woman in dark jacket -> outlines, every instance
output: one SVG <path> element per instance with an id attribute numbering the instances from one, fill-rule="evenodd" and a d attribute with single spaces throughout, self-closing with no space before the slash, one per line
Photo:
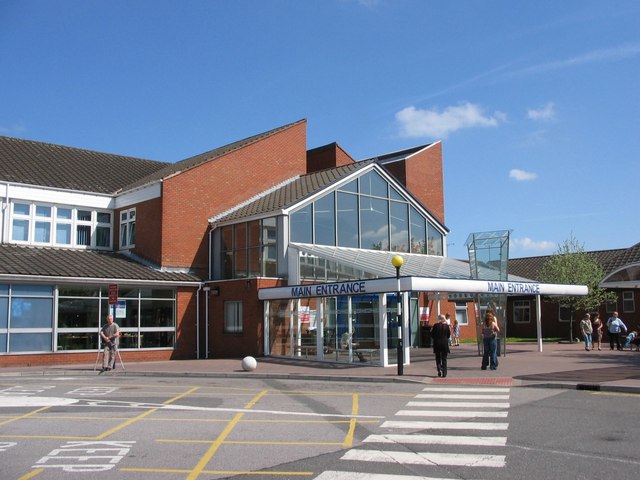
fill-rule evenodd
<path id="1" fill-rule="evenodd" d="M 437 369 L 438 375 L 440 377 L 447 377 L 447 356 L 450 351 L 449 347 L 450 329 L 449 325 L 446 322 L 445 315 L 438 315 L 438 322 L 434 324 L 431 330 L 431 336 Z"/>

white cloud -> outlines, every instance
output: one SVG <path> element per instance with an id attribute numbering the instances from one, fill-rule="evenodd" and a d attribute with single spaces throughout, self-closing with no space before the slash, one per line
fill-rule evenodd
<path id="1" fill-rule="evenodd" d="M 523 238 L 511 238 L 510 241 L 511 246 L 519 250 L 524 251 L 531 251 L 539 253 L 544 252 L 549 252 L 554 251 L 557 247 L 557 242 L 548 241 L 544 240 L 538 241 L 533 240 L 527 237 Z"/>
<path id="2" fill-rule="evenodd" d="M 553 102 L 549 102 L 542 107 L 538 109 L 529 109 L 527 112 L 527 117 L 532 120 L 537 121 L 548 121 L 552 120 L 556 118 L 556 114 Z"/>
<path id="3" fill-rule="evenodd" d="M 409 137 L 422 137 L 443 138 L 460 129 L 476 127 L 495 127 L 507 117 L 501 112 L 496 112 L 491 116 L 484 116 L 481 106 L 467 102 L 456 106 L 450 106 L 441 112 L 436 109 L 418 109 L 413 106 L 408 107 L 396 113 L 395 118 L 400 123 L 401 135 Z"/>
<path id="4" fill-rule="evenodd" d="M 519 169 L 512 169 L 509 173 L 509 177 L 518 181 L 529 181 L 537 179 L 538 176 L 537 173 L 524 171 Z"/>

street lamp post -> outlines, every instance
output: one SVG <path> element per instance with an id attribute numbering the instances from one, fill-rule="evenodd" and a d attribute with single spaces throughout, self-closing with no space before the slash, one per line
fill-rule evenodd
<path id="1" fill-rule="evenodd" d="M 404 262 L 402 257 L 398 255 L 393 256 L 391 261 L 396 270 L 397 288 L 397 317 L 398 329 L 397 352 L 397 373 L 399 376 L 403 376 L 404 353 L 402 329 L 403 325 L 402 320 L 401 304 L 402 304 L 401 298 L 400 277 L 400 269 Z"/>

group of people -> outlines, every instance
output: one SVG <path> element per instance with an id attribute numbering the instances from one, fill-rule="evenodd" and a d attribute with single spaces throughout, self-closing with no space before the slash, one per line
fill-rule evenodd
<path id="1" fill-rule="evenodd" d="M 438 377 L 447 377 L 447 359 L 450 349 L 452 332 L 451 323 L 447 321 L 447 316 L 443 315 L 438 315 L 438 321 L 431 327 L 431 336 L 437 370 Z M 485 314 L 482 330 L 483 346 L 483 356 L 481 365 L 481 369 L 486 370 L 488 366 L 492 370 L 496 370 L 498 366 L 498 335 L 500 331 L 496 317 L 492 309 L 488 309 Z M 459 345 L 459 327 L 454 319 L 453 329 L 455 342 L 453 345 Z"/>
<path id="2" fill-rule="evenodd" d="M 580 322 L 580 328 L 585 344 L 585 350 L 589 351 L 595 348 L 601 350 L 604 327 L 606 326 L 610 344 L 610 349 L 614 351 L 614 346 L 619 352 L 630 346 L 635 345 L 637 350 L 640 350 L 640 338 L 635 330 L 624 336 L 628 331 L 626 326 L 619 317 L 618 312 L 614 312 L 604 325 L 598 313 L 591 314 L 587 313 Z"/>

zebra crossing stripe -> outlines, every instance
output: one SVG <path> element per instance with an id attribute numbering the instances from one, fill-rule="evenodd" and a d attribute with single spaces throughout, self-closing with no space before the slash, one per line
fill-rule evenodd
<path id="1" fill-rule="evenodd" d="M 456 402 L 443 402 L 421 401 L 411 401 L 407 403 L 407 406 L 412 407 L 476 407 L 506 409 L 510 408 L 510 403 L 506 402 Z"/>
<path id="2" fill-rule="evenodd" d="M 429 452 L 406 452 L 352 449 L 346 452 L 340 459 L 369 462 L 392 463 L 418 465 L 440 465 L 455 466 L 478 467 L 505 467 L 505 455 L 467 454 L 433 453 Z"/>
<path id="3" fill-rule="evenodd" d="M 401 410 L 395 414 L 401 416 L 433 417 L 471 418 L 506 418 L 509 413 L 506 411 L 470 411 L 462 410 L 464 411 L 454 410 Z"/>
<path id="4" fill-rule="evenodd" d="M 315 477 L 315 480 L 454 480 L 445 478 L 437 477 L 412 476 L 406 475 L 392 475 L 357 472 L 333 471 L 326 471 Z"/>
<path id="5" fill-rule="evenodd" d="M 469 430 L 507 430 L 509 423 L 475 422 L 447 422 L 411 421 L 386 421 L 380 426 L 383 428 L 391 428 L 420 430 L 429 429 Z"/>
<path id="6" fill-rule="evenodd" d="M 447 399 L 486 400 L 508 400 L 510 395 L 500 395 L 478 394 L 453 394 L 447 393 L 441 394 L 429 393 L 424 394 L 417 394 L 415 398 L 432 398 Z"/>
<path id="7" fill-rule="evenodd" d="M 487 387 L 449 387 L 431 386 L 423 387 L 423 391 L 440 392 L 479 392 L 492 393 L 509 393 L 511 388 Z"/>
<path id="8" fill-rule="evenodd" d="M 467 436 L 434 435 L 418 434 L 385 434 L 381 435 L 373 434 L 367 437 L 362 441 L 365 443 L 383 443 L 406 444 L 454 445 L 477 446 L 506 446 L 507 437 L 489 437 Z"/>

